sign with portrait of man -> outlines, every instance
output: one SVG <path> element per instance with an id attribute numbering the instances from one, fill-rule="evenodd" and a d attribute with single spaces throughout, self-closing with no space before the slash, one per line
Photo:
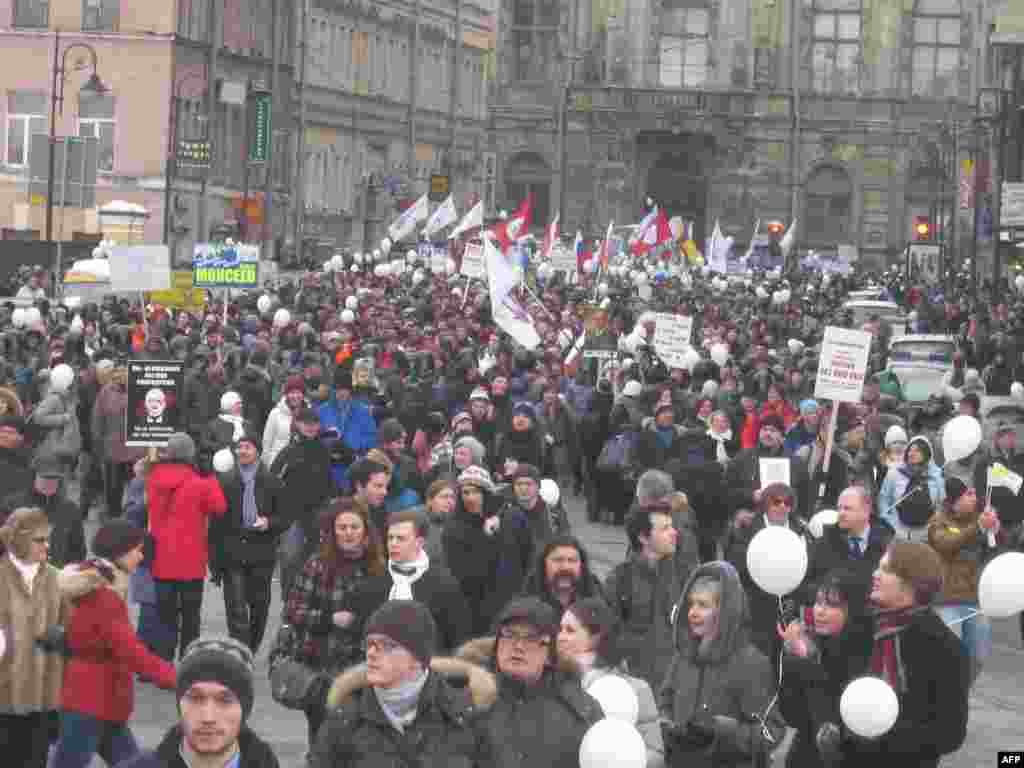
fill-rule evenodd
<path id="1" fill-rule="evenodd" d="M 184 361 L 137 361 L 129 363 L 127 388 L 128 406 L 126 413 L 126 445 L 136 447 L 165 447 L 171 434 L 180 430 L 183 420 L 179 406 L 184 376 Z"/>

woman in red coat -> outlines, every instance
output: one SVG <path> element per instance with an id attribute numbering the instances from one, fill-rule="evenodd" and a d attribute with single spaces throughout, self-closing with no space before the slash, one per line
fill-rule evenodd
<path id="1" fill-rule="evenodd" d="M 129 578 L 143 559 L 144 532 L 126 520 L 114 520 L 104 525 L 96 534 L 92 543 L 95 559 L 63 569 L 59 578 L 62 597 L 71 603 L 70 619 L 66 624 L 66 646 L 70 657 L 66 664 L 61 698 L 60 737 L 54 757 L 53 768 L 86 768 L 97 751 L 109 765 L 115 765 L 137 754 L 139 749 L 127 724 L 134 709 L 134 676 L 138 674 L 153 681 L 161 688 L 173 690 L 176 684 L 175 667 L 148 651 L 136 636 L 129 617 L 126 600 Z"/>
<path id="2" fill-rule="evenodd" d="M 759 415 L 760 421 L 769 416 L 777 416 L 782 419 L 786 430 L 794 424 L 799 417 L 798 411 L 787 401 L 782 396 L 781 385 L 773 383 L 767 388 L 767 399 L 763 404 Z"/>
<path id="3" fill-rule="evenodd" d="M 167 447 L 160 449 L 160 461 L 151 467 L 146 482 L 149 528 L 154 541 L 155 553 L 151 568 L 155 583 L 157 607 L 161 622 L 166 630 L 158 644 L 157 654 L 172 662 L 177 648 L 182 652 L 199 636 L 202 599 L 209 559 L 208 528 L 210 516 L 223 516 L 228 506 L 215 473 L 200 475 L 193 465 L 195 458 L 195 443 L 185 433 L 175 433 L 169 438 Z"/>

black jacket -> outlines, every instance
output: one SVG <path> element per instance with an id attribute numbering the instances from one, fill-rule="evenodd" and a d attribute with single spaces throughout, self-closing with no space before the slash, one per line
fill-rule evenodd
<path id="1" fill-rule="evenodd" d="M 117 768 L 188 768 L 180 754 L 182 735 L 181 727 L 176 725 L 164 737 L 157 748 L 151 752 L 143 752 L 128 760 L 118 764 Z M 279 768 L 279 763 L 271 747 L 244 725 L 238 737 L 240 756 L 239 768 Z"/>
<path id="2" fill-rule="evenodd" d="M 759 444 L 753 448 L 741 450 L 728 465 L 725 478 L 725 484 L 728 491 L 728 501 L 731 514 L 741 509 L 754 509 L 753 493 L 763 486 L 760 477 L 760 458 L 784 458 L 782 447 L 776 452 L 770 452 Z M 795 513 L 799 516 L 807 518 L 813 513 L 811 491 L 806 462 L 795 457 L 790 457 L 790 485 L 796 497 Z"/>
<path id="3" fill-rule="evenodd" d="M 449 569 L 441 563 L 431 562 L 426 572 L 412 584 L 412 598 L 427 607 L 434 618 L 438 631 L 438 651 L 444 653 L 453 651 L 470 638 L 472 625 L 470 610 L 459 584 Z M 364 623 L 376 609 L 388 601 L 394 583 L 390 570 L 385 575 L 369 579 L 357 586 L 352 597 L 352 609 L 360 624 Z"/>
<path id="4" fill-rule="evenodd" d="M 30 466 L 31 453 L 26 450 L 20 450 L 0 449 L 0 500 L 13 494 L 26 492 L 33 486 L 34 474 Z"/>
<path id="5" fill-rule="evenodd" d="M 182 410 L 185 422 L 185 430 L 194 437 L 200 436 L 210 420 L 216 416 L 219 410 L 219 401 L 223 392 L 221 387 L 213 386 L 205 369 L 193 370 L 186 374 L 183 389 L 183 403 Z"/>
<path id="6" fill-rule="evenodd" d="M 292 442 L 282 450 L 274 461 L 270 472 L 281 481 L 282 496 L 291 519 L 300 523 L 305 531 L 307 541 L 319 541 L 319 526 L 318 511 L 337 492 L 331 473 L 330 453 L 319 439 L 293 438 Z"/>
<path id="7" fill-rule="evenodd" d="M 285 511 L 280 481 L 260 463 L 256 473 L 254 489 L 258 514 L 268 519 L 269 523 L 267 530 L 243 529 L 243 486 L 241 476 L 237 466 L 229 472 L 217 476 L 227 503 L 227 511 L 223 516 L 210 519 L 210 538 L 211 570 L 221 570 L 242 565 L 275 563 L 278 537 L 286 530 L 291 521 Z"/>
<path id="8" fill-rule="evenodd" d="M 267 417 L 274 406 L 272 386 L 269 374 L 264 370 L 250 365 L 245 367 L 239 374 L 234 383 L 233 388 L 242 398 L 244 419 L 253 423 L 259 434 L 262 434 Z"/>
<path id="9" fill-rule="evenodd" d="M 822 537 L 811 546 L 809 564 L 805 582 L 806 588 L 802 597 L 804 605 L 813 605 L 816 594 L 817 585 L 824 576 L 833 570 L 841 568 L 856 574 L 864 585 L 869 585 L 875 570 L 894 536 L 893 528 L 879 518 L 875 517 L 870 520 L 870 529 L 866 548 L 860 558 L 856 558 L 851 554 L 848 535 L 836 525 L 824 525 Z"/>

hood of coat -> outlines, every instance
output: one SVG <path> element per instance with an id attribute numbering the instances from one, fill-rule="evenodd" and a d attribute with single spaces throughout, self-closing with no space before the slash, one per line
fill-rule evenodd
<path id="1" fill-rule="evenodd" d="M 168 494 L 185 484 L 189 480 L 196 476 L 196 472 L 192 466 L 184 463 L 168 462 L 152 465 L 149 476 L 149 489 L 158 494 Z"/>
<path id="2" fill-rule="evenodd" d="M 748 602 L 738 573 L 732 565 L 723 560 L 702 564 L 692 572 L 684 587 L 678 604 L 678 614 L 675 624 L 675 646 L 680 653 L 694 662 L 712 664 L 721 663 L 729 658 L 747 642 L 746 624 L 749 617 Z M 701 639 L 692 637 L 688 630 L 687 610 L 690 595 L 696 583 L 706 578 L 720 583 L 720 599 L 718 608 L 717 633 L 713 638 Z"/>
<path id="3" fill-rule="evenodd" d="M 128 591 L 129 576 L 106 561 L 92 560 L 66 566 L 58 573 L 58 585 L 63 598 L 74 602 L 103 587 L 109 587 L 125 598 Z"/>
<path id="4" fill-rule="evenodd" d="M 455 683 L 457 688 L 463 685 L 468 689 L 474 707 L 478 710 L 486 710 L 492 706 L 497 696 L 497 682 L 495 676 L 481 667 L 461 658 L 445 657 L 436 657 L 431 660 L 430 671 L 445 680 Z M 327 697 L 327 705 L 329 709 L 339 709 L 358 691 L 369 687 L 365 664 L 361 664 L 344 671 L 336 677 L 329 690 Z"/>

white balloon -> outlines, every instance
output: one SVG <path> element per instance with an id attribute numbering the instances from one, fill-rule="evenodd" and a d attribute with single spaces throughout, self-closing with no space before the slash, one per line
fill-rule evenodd
<path id="1" fill-rule="evenodd" d="M 1017 399 L 1024 399 L 1024 385 L 1020 382 L 1012 382 L 1010 390 L 1010 395 Z"/>
<path id="2" fill-rule="evenodd" d="M 943 429 L 942 438 L 943 455 L 946 462 L 957 461 L 973 454 L 979 448 L 982 438 L 982 430 L 980 422 L 974 417 L 962 415 L 949 420 Z"/>
<path id="3" fill-rule="evenodd" d="M 787 343 L 788 348 L 791 353 L 795 355 L 803 351 L 805 345 L 800 340 L 794 339 L 790 339 Z"/>
<path id="4" fill-rule="evenodd" d="M 20 307 L 13 309 L 11 320 L 14 327 L 19 328 L 24 327 L 26 323 L 25 309 Z"/>
<path id="5" fill-rule="evenodd" d="M 360 265 L 353 263 L 350 268 L 350 272 L 355 273 L 361 272 L 360 271 Z"/>
<path id="6" fill-rule="evenodd" d="M 82 331 L 84 327 L 84 323 L 82 319 L 81 315 L 76 314 L 72 319 L 70 325 L 71 330 L 76 331 Z"/>
<path id="7" fill-rule="evenodd" d="M 342 323 L 348 325 L 354 323 L 355 319 L 355 316 L 353 311 L 349 309 L 346 309 L 341 312 L 340 318 Z"/>
<path id="8" fill-rule="evenodd" d="M 596 270 L 596 261 L 593 259 L 588 259 L 584 261 L 583 267 L 583 271 L 587 274 L 593 274 Z"/>
<path id="9" fill-rule="evenodd" d="M 345 301 L 345 307 L 350 310 L 355 311 L 358 307 L 359 302 L 357 296 L 348 296 Z"/>
<path id="10" fill-rule="evenodd" d="M 39 308 L 34 307 L 30 307 L 25 310 L 25 324 L 31 327 L 35 326 L 41 322 L 42 318 Z"/>
<path id="11" fill-rule="evenodd" d="M 726 344 L 719 343 L 712 346 L 710 350 L 710 358 L 716 363 L 721 366 L 725 365 L 729 358 L 729 350 Z"/>
<path id="12" fill-rule="evenodd" d="M 419 283 L 423 282 L 426 276 L 423 270 L 418 267 L 413 273 L 412 277 L 412 281 L 414 285 L 418 285 Z"/>
<path id="13" fill-rule="evenodd" d="M 396 259 L 391 262 L 389 270 L 390 274 L 397 275 L 401 275 L 405 270 L 405 261 L 401 259 Z"/>
<path id="14" fill-rule="evenodd" d="M 850 682 L 843 692 L 840 702 L 840 713 L 843 721 L 850 730 L 863 738 L 872 739 L 882 736 L 892 728 L 899 716 L 899 701 L 891 686 L 881 678 L 870 676 L 863 676 Z"/>
<path id="15" fill-rule="evenodd" d="M 375 249 L 372 253 L 372 257 L 375 262 L 380 262 L 387 256 L 384 254 L 379 249 Z"/>
<path id="16" fill-rule="evenodd" d="M 213 457 L 213 467 L 216 472 L 223 474 L 232 470 L 235 464 L 233 455 L 230 449 L 225 448 L 217 451 Z"/>
<path id="17" fill-rule="evenodd" d="M 756 298 L 763 300 L 768 298 L 768 294 L 766 290 L 762 287 L 758 286 L 755 291 Z"/>
<path id="18" fill-rule="evenodd" d="M 332 260 L 327 260 L 322 266 L 322 272 L 329 274 L 335 272 L 335 266 Z"/>
<path id="19" fill-rule="evenodd" d="M 816 539 L 820 539 L 824 534 L 823 527 L 826 525 L 835 525 L 838 521 L 838 514 L 836 510 L 826 509 L 818 512 L 808 521 L 807 528 Z"/>
<path id="20" fill-rule="evenodd" d="M 642 286 L 648 284 L 648 274 L 644 271 L 639 271 L 635 274 L 634 281 L 637 286 Z"/>
<path id="21" fill-rule="evenodd" d="M 389 237 L 384 237 L 380 244 L 380 250 L 385 254 L 389 254 L 392 247 L 392 242 Z"/>
<path id="22" fill-rule="evenodd" d="M 272 300 L 270 296 L 266 295 L 261 295 L 257 301 L 257 308 L 260 314 L 267 314 L 272 306 Z"/>
<path id="23" fill-rule="evenodd" d="M 376 265 L 374 269 L 374 274 L 378 277 L 386 277 L 389 272 L 389 265 L 381 263 Z"/>
<path id="24" fill-rule="evenodd" d="M 287 309 L 281 308 L 274 313 L 273 324 L 275 328 L 283 328 L 291 322 L 291 317 L 290 313 Z"/>
<path id="25" fill-rule="evenodd" d="M 68 364 L 60 364 L 53 368 L 50 374 L 50 388 L 54 391 L 60 393 L 64 393 L 68 391 L 74 379 L 74 371 Z"/>
<path id="26" fill-rule="evenodd" d="M 364 258 L 362 253 L 357 251 L 353 254 L 353 258 L 354 264 L 361 264 Z"/>
<path id="27" fill-rule="evenodd" d="M 547 505 L 552 506 L 558 504 L 560 497 L 560 489 L 555 480 L 548 478 L 543 478 L 540 484 L 539 494 L 542 499 Z"/>
<path id="28" fill-rule="evenodd" d="M 683 355 L 683 367 L 691 373 L 695 367 L 701 360 L 700 353 L 691 346 Z"/>
<path id="29" fill-rule="evenodd" d="M 1020 292 L 1024 292 L 1024 275 L 1019 275 L 1015 280 L 1015 285 L 1019 293 Z"/>
<path id="30" fill-rule="evenodd" d="M 783 596 L 792 592 L 803 581 L 808 565 L 807 549 L 803 539 L 788 528 L 772 526 L 763 529 L 756 534 L 751 541 L 747 552 L 747 566 L 752 579 L 764 591 L 777 596 Z"/>
<path id="31" fill-rule="evenodd" d="M 595 681 L 586 691 L 591 696 L 599 703 L 606 717 L 618 719 L 635 726 L 639 715 L 639 703 L 638 698 L 632 686 L 620 676 L 612 674 L 608 674 Z"/>
<path id="32" fill-rule="evenodd" d="M 596 723 L 587 730 L 580 745 L 579 760 L 580 768 L 645 768 L 647 760 L 646 747 L 641 735 L 635 726 L 618 718 L 606 717 Z"/>
<path id="33" fill-rule="evenodd" d="M 994 618 L 1008 618 L 1024 610 L 1024 552 L 1005 552 L 992 559 L 983 569 L 979 581 L 978 589 L 980 609 L 986 616 Z"/>

